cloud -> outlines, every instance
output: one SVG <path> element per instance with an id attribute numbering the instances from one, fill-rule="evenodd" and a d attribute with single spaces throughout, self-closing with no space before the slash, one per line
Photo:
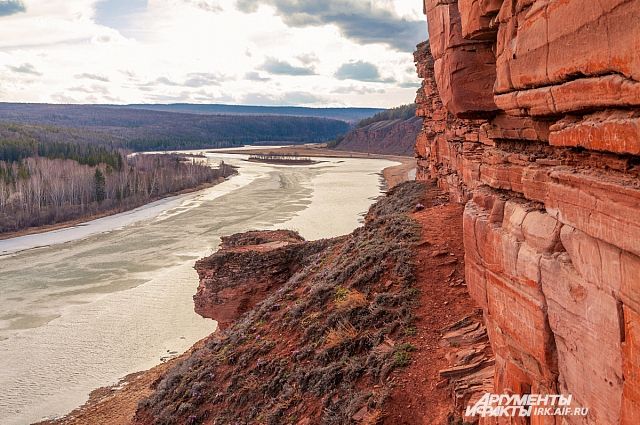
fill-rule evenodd
<path id="1" fill-rule="evenodd" d="M 86 86 L 78 86 L 69 88 L 68 91 L 70 91 L 91 94 L 97 94 L 108 95 L 109 91 L 106 87 L 97 85 L 93 85 L 88 87 Z"/>
<path id="2" fill-rule="evenodd" d="M 18 13 L 25 12 L 26 8 L 22 0 L 0 0 L 0 17 L 12 15 Z"/>
<path id="3" fill-rule="evenodd" d="M 53 93 L 55 94 L 51 95 L 51 99 L 54 103 L 65 104 L 74 104 L 81 103 L 76 99 L 72 97 L 71 97 L 64 93 Z"/>
<path id="4" fill-rule="evenodd" d="M 207 92 L 203 90 L 200 90 L 192 94 L 192 99 L 193 101 L 209 103 L 231 103 L 235 102 L 235 98 L 227 93 L 221 92 L 216 94 Z"/>
<path id="5" fill-rule="evenodd" d="M 419 88 L 421 85 L 421 83 L 417 82 L 412 82 L 406 81 L 408 82 L 403 82 L 399 84 L 399 87 L 404 88 Z"/>
<path id="6" fill-rule="evenodd" d="M 256 93 L 249 94 L 243 97 L 243 104 L 266 106 L 290 106 L 307 105 L 323 103 L 326 99 L 307 92 L 295 91 L 289 92 L 279 96 Z"/>
<path id="7" fill-rule="evenodd" d="M 181 82 L 170 79 L 166 77 L 159 77 L 152 81 L 150 81 L 140 85 L 141 88 L 147 88 L 161 85 L 163 86 L 199 88 L 211 86 L 219 86 L 222 81 L 232 79 L 218 74 L 208 73 L 188 73 L 184 81 Z"/>
<path id="8" fill-rule="evenodd" d="M 249 72 L 245 74 L 244 78 L 246 79 L 244 80 L 254 81 L 258 81 L 263 82 L 270 81 L 271 79 L 267 77 L 262 77 L 258 72 L 252 71 L 254 72 Z"/>
<path id="9" fill-rule="evenodd" d="M 299 27 L 329 25 L 333 24 L 339 28 L 343 35 L 361 44 L 382 43 L 401 51 L 411 52 L 415 49 L 415 45 L 423 40 L 426 36 L 426 26 L 422 20 L 411 20 L 401 17 L 387 9 L 379 6 L 370 1 L 357 0 L 237 0 L 237 6 L 240 11 L 247 13 L 256 12 L 261 4 L 272 6 L 288 26 Z"/>
<path id="10" fill-rule="evenodd" d="M 189 90 L 184 90 L 174 93 L 153 93 L 146 96 L 146 101 L 154 103 L 194 103 L 192 102 L 203 103 L 234 102 L 234 98 L 225 93 L 215 94 L 200 90 L 194 92 Z"/>
<path id="11" fill-rule="evenodd" d="M 75 75 L 76 80 L 77 79 L 87 79 L 99 81 L 104 82 L 108 82 L 110 81 L 108 77 L 96 74 L 84 73 L 81 74 Z"/>
<path id="12" fill-rule="evenodd" d="M 197 88 L 210 86 L 214 85 L 218 86 L 222 83 L 219 82 L 225 78 L 217 74 L 207 73 L 192 73 L 187 75 L 187 79 L 185 81 L 183 85 L 189 87 Z"/>
<path id="13" fill-rule="evenodd" d="M 292 65 L 290 63 L 273 58 L 267 58 L 261 69 L 271 74 L 282 75 L 299 76 L 316 75 L 315 70 L 311 67 L 300 67 Z"/>
<path id="14" fill-rule="evenodd" d="M 339 87 L 333 90 L 332 93 L 339 94 L 357 94 L 361 95 L 370 94 L 384 94 L 386 90 L 382 89 L 377 89 L 366 87 L 348 86 L 350 87 Z"/>
<path id="15" fill-rule="evenodd" d="M 8 68 L 12 71 L 16 73 L 20 73 L 25 74 L 40 76 L 43 74 L 39 72 L 38 72 L 32 64 L 28 63 L 24 63 L 24 64 L 17 66 L 8 66 Z"/>
<path id="16" fill-rule="evenodd" d="M 178 86 L 182 85 L 178 83 L 174 81 L 173 81 L 166 77 L 160 77 L 155 80 L 155 81 L 147 83 L 145 85 L 150 86 L 159 85 L 174 86 Z"/>
<path id="17" fill-rule="evenodd" d="M 218 13 L 224 10 L 223 9 L 216 0 L 184 0 L 187 4 L 191 5 L 208 12 Z"/>
<path id="18" fill-rule="evenodd" d="M 296 57 L 299 61 L 305 65 L 309 65 L 315 63 L 319 62 L 319 58 L 314 53 L 306 53 L 308 54 L 303 54 Z"/>
<path id="19" fill-rule="evenodd" d="M 127 77 L 127 78 L 131 80 L 135 80 L 137 77 L 136 73 L 130 70 L 120 70 L 119 72 Z"/>
<path id="20" fill-rule="evenodd" d="M 166 103 L 185 102 L 189 102 L 191 99 L 191 93 L 187 91 L 183 91 L 175 94 L 152 94 L 148 96 L 148 99 L 154 102 Z"/>
<path id="21" fill-rule="evenodd" d="M 92 98 L 100 102 L 121 99 L 122 103 L 150 103 L 164 95 L 169 99 L 181 99 L 199 103 L 220 98 L 227 92 L 239 103 L 252 92 L 266 95 L 250 103 L 286 104 L 305 104 L 311 106 L 391 106 L 410 102 L 416 90 L 400 87 L 404 83 L 416 81 L 415 72 L 411 73 L 412 56 L 382 43 L 364 45 L 346 37 L 344 31 L 351 31 L 332 23 L 346 19 L 343 4 L 353 5 L 354 19 L 364 18 L 363 9 L 387 10 L 394 19 L 421 20 L 418 2 L 403 0 L 326 0 L 311 2 L 304 0 L 254 0 L 260 10 L 255 14 L 242 13 L 236 9 L 237 0 L 22 0 L 28 12 L 0 18 L 0 75 L 7 77 L 1 86 L 0 101 L 47 102 L 55 95 L 58 101 L 86 102 Z M 299 27 L 286 26 L 285 17 L 273 7 L 275 3 L 309 13 L 303 20 L 297 15 Z M 359 62 L 375 64 L 378 72 L 359 74 L 347 68 L 334 76 L 344 64 L 353 64 Z M 92 85 L 106 87 L 110 94 L 103 94 Z M 109 22 L 118 29 L 106 27 L 103 22 Z M 330 11 L 339 12 L 335 18 L 329 17 Z M 224 10 L 215 14 L 217 4 Z M 390 78 L 395 78 L 397 82 L 385 84 Z"/>
<path id="22" fill-rule="evenodd" d="M 337 70 L 334 76 L 341 80 L 348 80 L 346 79 L 368 82 L 381 82 L 390 83 L 396 81 L 392 78 L 383 79 L 381 76 L 377 66 L 372 63 L 361 61 L 342 64 L 338 70 Z"/>

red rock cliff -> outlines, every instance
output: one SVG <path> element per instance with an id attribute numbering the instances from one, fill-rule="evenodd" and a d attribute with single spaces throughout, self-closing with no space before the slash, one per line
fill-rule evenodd
<path id="1" fill-rule="evenodd" d="M 225 329 L 243 314 L 252 309 L 280 287 L 297 271 L 305 266 L 310 257 L 326 247 L 325 241 L 315 242 L 307 242 L 295 232 L 286 230 L 254 231 L 223 237 L 220 249 L 212 255 L 198 261 L 195 267 L 201 279 L 194 301 L 196 314 L 216 320 L 220 329 Z"/>
<path id="2" fill-rule="evenodd" d="M 539 417 L 525 423 L 546 424 L 640 424 L 640 140 L 640 0 L 424 0 L 431 42 L 420 45 L 415 57 L 424 84 L 418 96 L 418 114 L 426 119 L 416 145 L 420 179 L 434 178 L 460 202 L 465 203 L 464 222 L 467 285 L 472 296 L 482 308 L 496 359 L 495 392 L 572 394 L 576 405 L 590 408 L 588 417 Z"/>

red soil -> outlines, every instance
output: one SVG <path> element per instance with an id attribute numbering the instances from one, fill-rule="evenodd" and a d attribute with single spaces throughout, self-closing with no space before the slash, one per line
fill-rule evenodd
<path id="1" fill-rule="evenodd" d="M 418 254 L 418 282 L 417 286 L 420 290 L 420 304 L 416 311 L 416 323 L 417 333 L 410 341 L 417 349 L 413 354 L 413 363 L 408 367 L 395 372 L 396 385 L 385 410 L 387 414 L 383 423 L 390 425 L 446 424 L 448 415 L 453 411 L 451 392 L 443 385 L 438 385 L 442 380 L 438 372 L 448 367 L 446 355 L 449 350 L 441 345 L 442 328 L 473 313 L 476 308 L 467 291 L 466 286 L 458 284 L 464 277 L 464 250 L 462 238 L 462 206 L 454 203 L 448 203 L 423 210 L 412 215 L 422 226 L 422 236 Z M 437 189 L 429 189 L 428 198 L 439 195 Z"/>

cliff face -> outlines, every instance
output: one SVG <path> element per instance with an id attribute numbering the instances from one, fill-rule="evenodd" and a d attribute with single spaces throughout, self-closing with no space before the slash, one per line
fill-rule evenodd
<path id="1" fill-rule="evenodd" d="M 466 279 L 470 294 L 483 309 L 491 345 L 496 356 L 495 391 L 499 393 L 573 394 L 574 405 L 590 408 L 588 417 L 535 417 L 531 423 L 550 424 L 640 424 L 640 110 L 640 1 L 631 0 L 517 0 L 424 0 L 431 42 L 419 46 L 415 59 L 424 84 L 418 96 L 418 115 L 425 119 L 416 147 L 420 179 L 437 179 L 439 185 L 465 206 L 464 219 Z"/>
<path id="2" fill-rule="evenodd" d="M 422 122 L 418 117 L 405 120 L 400 119 L 380 121 L 373 123 L 361 128 L 357 128 L 348 133 L 336 148 L 338 150 L 362 152 L 368 152 L 373 154 L 412 155 L 414 148 L 416 138 L 422 126 Z"/>
<path id="3" fill-rule="evenodd" d="M 219 251 L 212 255 L 197 262 L 195 267 L 199 275 L 200 284 L 194 298 L 195 310 L 199 315 L 216 320 L 220 329 L 225 329 L 243 314 L 253 308 L 275 291 L 297 271 L 306 265 L 313 255 L 326 248 L 327 243 L 323 241 L 306 243 L 296 232 L 280 230 L 278 231 L 256 231 L 223 237 Z"/>

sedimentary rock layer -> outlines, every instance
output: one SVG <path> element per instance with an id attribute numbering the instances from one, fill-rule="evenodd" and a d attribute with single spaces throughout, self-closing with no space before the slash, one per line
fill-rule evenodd
<path id="1" fill-rule="evenodd" d="M 640 64 L 640 1 L 540 0 L 424 0 L 431 42 L 420 45 L 415 55 L 419 74 L 425 80 L 417 98 L 419 115 L 425 120 L 416 144 L 419 179 L 434 178 L 460 202 L 465 204 L 464 223 L 467 285 L 472 296 L 483 309 L 489 338 L 496 357 L 495 392 L 573 394 L 574 405 L 589 408 L 588 417 L 538 417 L 530 423 L 551 424 L 640 424 L 639 322 L 640 318 Z"/>

